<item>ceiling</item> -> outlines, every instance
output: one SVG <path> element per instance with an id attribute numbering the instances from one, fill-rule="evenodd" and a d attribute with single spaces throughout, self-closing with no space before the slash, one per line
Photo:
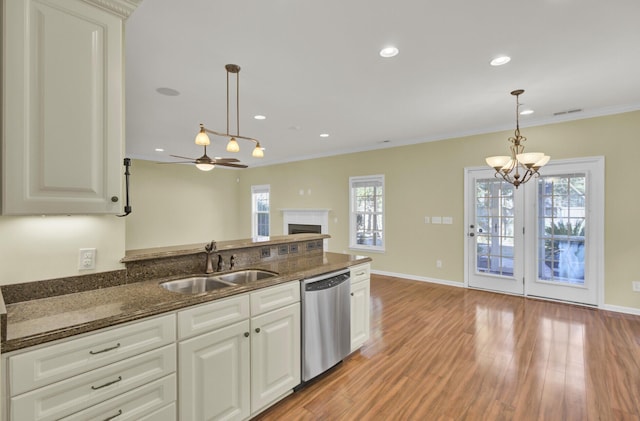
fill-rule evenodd
<path id="1" fill-rule="evenodd" d="M 370 0 L 144 0 L 126 23 L 126 123 L 127 157 L 159 161 L 171 160 L 170 154 L 199 157 L 203 149 L 193 143 L 200 123 L 215 131 L 226 131 L 226 63 L 240 64 L 240 135 L 259 139 L 266 152 L 264 159 L 251 158 L 252 143 L 241 141 L 238 155 L 225 152 L 226 139 L 213 137 L 209 156 L 236 157 L 249 166 L 267 165 L 316 157 L 444 139 L 464 135 L 514 129 L 515 101 L 509 91 L 526 89 L 519 102 L 536 113 L 520 118 L 522 127 L 640 109 L 640 0 L 482 0 L 398 0 L 394 1 Z M 379 50 L 392 44 L 401 51 L 395 58 L 381 58 Z M 511 63 L 498 67 L 489 66 L 490 59 L 503 54 L 512 57 Z M 160 87 L 180 92 L 171 97 L 157 92 Z M 231 102 L 231 133 L 234 129 L 235 107 Z M 578 109 L 583 111 L 557 116 L 553 113 Z M 256 114 L 266 115 L 266 120 L 254 120 Z"/>

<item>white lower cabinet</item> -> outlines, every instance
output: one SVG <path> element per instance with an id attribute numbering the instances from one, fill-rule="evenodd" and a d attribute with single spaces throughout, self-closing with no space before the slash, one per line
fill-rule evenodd
<path id="1" fill-rule="evenodd" d="M 216 420 L 244 420 L 279 400 L 300 383 L 300 309 L 299 282 L 295 281 L 178 312 L 178 324 L 186 326 L 197 325 L 188 318 L 199 317 L 198 325 L 218 326 L 215 330 L 179 341 L 178 348 L 179 419 L 193 421 Z M 251 310 L 240 301 L 252 302 Z M 225 321 L 234 320 L 233 324 L 221 327 Z M 245 314 L 245 320 L 237 321 L 239 314 Z M 184 329 L 184 335 L 188 335 L 195 331 Z M 204 315 L 209 315 L 210 320 L 203 319 Z"/>
<path id="2" fill-rule="evenodd" d="M 250 414 L 249 398 L 250 394 L 250 358 L 249 319 L 184 341 L 179 343 L 179 362 L 178 366 L 180 399 L 179 404 L 180 420 L 217 420 L 246 419 Z"/>
<path id="3" fill-rule="evenodd" d="M 351 352 L 358 349 L 369 339 L 370 333 L 370 264 L 356 266 L 351 268 Z"/>
<path id="4" fill-rule="evenodd" d="M 12 353 L 6 356 L 9 373 L 6 389 L 8 409 L 4 415 L 11 421 L 86 420 L 139 420 L 176 402 L 176 352 L 175 313 L 122 326 L 103 330 L 50 344 Z"/>
<path id="5" fill-rule="evenodd" d="M 286 307 L 266 313 L 251 319 L 252 334 L 251 339 L 251 407 L 252 413 L 256 413 L 287 393 L 300 383 L 301 372 L 300 319 L 300 303 L 295 303 Z"/>

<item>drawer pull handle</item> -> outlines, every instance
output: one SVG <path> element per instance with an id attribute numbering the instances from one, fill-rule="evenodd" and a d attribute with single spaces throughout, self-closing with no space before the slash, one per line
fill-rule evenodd
<path id="1" fill-rule="evenodd" d="M 121 381 L 122 380 L 122 376 L 118 376 L 118 379 L 112 381 L 96 387 L 97 386 L 92 386 L 90 387 L 94 390 L 97 390 L 111 385 Z"/>
<path id="2" fill-rule="evenodd" d="M 104 350 L 96 351 L 90 351 L 88 352 L 92 355 L 94 355 L 106 352 L 119 348 L 122 345 L 119 343 L 118 342 L 115 346 L 103 349 Z"/>
<path id="3" fill-rule="evenodd" d="M 365 273 L 367 272 L 364 271 L 356 273 L 356 276 L 361 276 L 367 274 Z"/>
<path id="4" fill-rule="evenodd" d="M 109 421 L 114 419 L 122 415 L 123 411 L 120 409 L 117 414 L 114 415 L 104 419 L 103 421 Z"/>

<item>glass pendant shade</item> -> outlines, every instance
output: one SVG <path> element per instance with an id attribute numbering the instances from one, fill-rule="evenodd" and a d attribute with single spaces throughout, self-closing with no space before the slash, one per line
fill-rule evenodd
<path id="1" fill-rule="evenodd" d="M 199 170 L 204 171 L 211 171 L 213 168 L 214 170 L 215 165 L 210 163 L 197 163 L 196 166 Z"/>
<path id="2" fill-rule="evenodd" d="M 201 128 L 199 132 L 195 138 L 195 144 L 198 145 L 203 146 L 207 146 L 210 144 L 210 140 L 208 136 L 204 130 L 204 128 Z"/>
<path id="3" fill-rule="evenodd" d="M 493 157 L 488 157 L 486 158 L 486 162 L 490 167 L 497 168 L 501 168 L 505 166 L 510 163 L 511 157 L 507 156 L 491 156 Z"/>
<path id="4" fill-rule="evenodd" d="M 526 166 L 532 166 L 537 162 L 539 161 L 545 156 L 544 153 L 532 152 L 528 152 L 530 153 L 526 153 L 518 154 L 516 157 L 519 162 Z"/>
<path id="5" fill-rule="evenodd" d="M 539 168 L 545 165 L 549 162 L 550 158 L 550 156 L 545 155 L 544 157 L 534 164 L 534 165 L 535 168 Z"/>
<path id="6" fill-rule="evenodd" d="M 258 142 L 252 153 L 252 156 L 258 158 L 262 158 L 264 157 L 264 153 Z"/>
<path id="7" fill-rule="evenodd" d="M 240 149 L 238 144 L 235 138 L 232 137 L 229 141 L 226 147 L 226 151 L 231 152 L 239 152 Z"/>

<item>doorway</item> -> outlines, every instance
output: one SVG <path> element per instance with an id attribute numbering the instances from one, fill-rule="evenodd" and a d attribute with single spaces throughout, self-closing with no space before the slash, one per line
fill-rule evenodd
<path id="1" fill-rule="evenodd" d="M 479 168 L 465 168 L 465 266 L 465 284 L 470 287 L 512 294 L 544 298 L 596 306 L 601 298 L 604 267 L 604 157 L 554 161 L 545 166 L 542 174 L 517 189 L 500 178 L 495 178 L 493 169 Z"/>

